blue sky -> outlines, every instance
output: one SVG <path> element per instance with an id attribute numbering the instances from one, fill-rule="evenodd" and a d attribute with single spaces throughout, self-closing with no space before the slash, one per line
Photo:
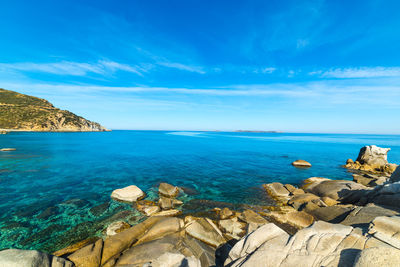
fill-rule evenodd
<path id="1" fill-rule="evenodd" d="M 355 1 L 235 1 L 176 0 L 162 1 L 0 1 L 1 18 L 0 27 L 0 87 L 45 98 L 60 108 L 67 109 L 112 129 L 221 130 L 275 130 L 293 132 L 380 133 L 400 133 L 400 15 L 400 2 L 371 0 Z"/>

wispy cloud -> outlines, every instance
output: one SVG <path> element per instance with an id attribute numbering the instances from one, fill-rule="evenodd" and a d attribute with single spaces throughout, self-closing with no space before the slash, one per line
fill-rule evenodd
<path id="1" fill-rule="evenodd" d="M 333 69 L 326 71 L 316 71 L 308 73 L 311 75 L 317 75 L 321 77 L 332 78 L 365 78 L 388 77 L 400 77 L 400 67 L 360 67 L 356 68 L 339 68 Z"/>
<path id="2" fill-rule="evenodd" d="M 0 63 L 0 71 L 7 71 L 14 70 L 12 71 L 33 72 L 49 73 L 51 74 L 62 75 L 83 76 L 92 73 L 104 75 L 115 73 L 117 71 L 124 71 L 137 74 L 142 76 L 146 69 L 137 66 L 133 66 L 112 61 L 101 60 L 95 63 L 84 63 L 78 62 L 64 61 L 53 63 L 34 63 L 30 62 L 18 63 Z"/>
<path id="3" fill-rule="evenodd" d="M 204 67 L 199 66 L 195 66 L 187 65 L 181 63 L 171 62 L 157 62 L 158 65 L 170 68 L 192 72 L 203 74 L 205 74 L 206 73 L 203 68 Z"/>

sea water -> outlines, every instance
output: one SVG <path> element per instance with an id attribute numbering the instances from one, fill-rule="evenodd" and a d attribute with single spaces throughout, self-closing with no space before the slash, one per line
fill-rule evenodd
<path id="1" fill-rule="evenodd" d="M 110 200 L 110 194 L 115 189 L 134 184 L 147 193 L 147 199 L 157 200 L 157 187 L 160 182 L 167 182 L 185 189 L 179 198 L 186 203 L 180 208 L 187 212 L 227 205 L 268 205 L 272 204 L 260 186 L 265 183 L 276 182 L 296 184 L 309 177 L 316 176 L 338 179 L 352 179 L 351 173 L 341 167 L 348 158 L 356 159 L 359 150 L 362 146 L 374 144 L 379 146 L 392 148 L 388 158 L 389 162 L 400 164 L 400 136 L 388 135 L 311 134 L 278 133 L 216 132 L 130 131 L 114 131 L 110 132 L 70 133 L 37 133 L 15 132 L 0 136 L 0 148 L 9 147 L 18 149 L 10 152 L 0 152 L 0 248 L 11 248 L 38 249 L 50 252 L 94 235 L 100 236 L 104 228 L 112 221 L 121 220 L 134 224 L 145 218 L 130 205 Z M 311 168 L 301 169 L 291 166 L 292 161 L 303 158 L 313 164 Z"/>

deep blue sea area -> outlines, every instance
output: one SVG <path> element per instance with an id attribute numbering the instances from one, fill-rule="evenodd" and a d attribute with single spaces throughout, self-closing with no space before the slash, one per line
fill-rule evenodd
<path id="1" fill-rule="evenodd" d="M 103 228 L 113 220 L 122 219 L 132 223 L 142 220 L 143 216 L 129 205 L 110 201 L 110 194 L 115 189 L 135 184 L 148 194 L 148 199 L 156 199 L 157 186 L 161 181 L 184 187 L 186 191 L 180 197 L 186 204 L 181 208 L 194 209 L 222 202 L 266 205 L 271 203 L 260 186 L 264 183 L 275 182 L 298 184 L 305 178 L 319 176 L 335 179 L 352 179 L 351 174 L 341 167 L 349 157 L 355 159 L 361 146 L 374 144 L 379 146 L 392 148 L 388 158 L 389 162 L 400 164 L 400 136 L 387 135 L 313 134 L 276 133 L 181 132 L 162 131 L 114 131 L 108 132 L 74 133 L 36 133 L 16 132 L 0 136 L 0 148 L 9 147 L 18 149 L 10 152 L 0 152 L 0 248 L 32 248 L 52 251 L 95 234 L 100 235 Z M 296 159 L 305 159 L 314 165 L 308 169 L 299 169 L 290 165 Z"/>

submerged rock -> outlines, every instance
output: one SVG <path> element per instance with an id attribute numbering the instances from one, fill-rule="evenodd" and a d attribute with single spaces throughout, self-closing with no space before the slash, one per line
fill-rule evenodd
<path id="1" fill-rule="evenodd" d="M 50 255 L 45 253 L 34 250 L 7 249 L 0 252 L 0 266 L 3 267 L 31 266 L 34 267 L 73 267 L 74 265 L 72 262 L 59 257 Z"/>
<path id="2" fill-rule="evenodd" d="M 119 201 L 126 202 L 134 202 L 144 197 L 146 195 L 145 194 L 141 189 L 134 185 L 130 185 L 132 186 L 124 187 L 126 188 L 117 189 L 112 192 L 111 197 L 112 198 Z"/>
<path id="3" fill-rule="evenodd" d="M 89 211 L 92 215 L 97 217 L 101 215 L 108 210 L 108 209 L 110 205 L 110 203 L 108 202 L 104 202 L 106 203 L 103 203 L 99 205 L 92 207 Z"/>

